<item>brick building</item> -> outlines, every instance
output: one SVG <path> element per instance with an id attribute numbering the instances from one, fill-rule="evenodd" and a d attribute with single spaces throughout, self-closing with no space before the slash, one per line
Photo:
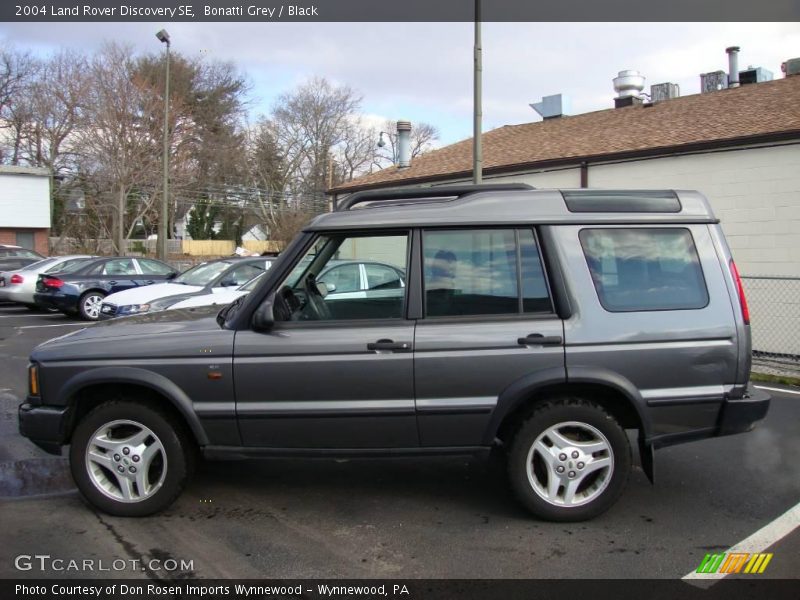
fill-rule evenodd
<path id="1" fill-rule="evenodd" d="M 51 175 L 49 169 L 11 166 L 0 166 L 0 244 L 16 245 L 31 249 L 44 255 L 49 254 L 48 241 L 51 224 Z"/>

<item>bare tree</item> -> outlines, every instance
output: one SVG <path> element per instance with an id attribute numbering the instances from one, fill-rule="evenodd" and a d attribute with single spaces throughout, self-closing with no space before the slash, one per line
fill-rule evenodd
<path id="1" fill-rule="evenodd" d="M 148 189 L 153 190 L 160 174 L 158 147 L 161 139 L 148 123 L 164 105 L 149 85 L 135 75 L 135 63 L 131 48 L 109 43 L 92 59 L 89 69 L 93 82 L 86 107 L 86 125 L 77 135 L 77 143 L 81 150 L 83 172 L 90 175 L 100 187 L 112 193 L 114 200 L 106 204 L 112 216 L 115 250 L 121 252 L 125 251 L 125 241 L 138 220 L 151 209 L 156 196 L 142 191 Z"/>
<path id="2" fill-rule="evenodd" d="M 322 193 L 326 188 L 326 175 L 333 148 L 342 142 L 347 132 L 350 117 L 355 114 L 360 105 L 361 97 L 351 87 L 334 85 L 323 78 L 316 77 L 292 92 L 280 96 L 275 106 L 272 119 L 278 143 L 284 155 L 287 177 L 291 192 L 305 194 Z"/>
<path id="3" fill-rule="evenodd" d="M 30 87 L 40 68 L 40 63 L 27 52 L 21 52 L 8 46 L 0 48 L 0 126 L 10 132 L 4 136 L 8 141 L 9 147 L 4 150 L 2 160 L 16 166 L 22 159 L 22 146 L 26 131 L 26 127 L 31 121 L 31 102 L 33 98 Z"/>

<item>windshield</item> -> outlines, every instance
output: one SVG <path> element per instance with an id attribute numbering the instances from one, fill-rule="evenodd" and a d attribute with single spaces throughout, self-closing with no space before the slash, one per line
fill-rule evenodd
<path id="1" fill-rule="evenodd" d="M 75 259 L 71 259 L 57 264 L 47 269 L 44 273 L 73 273 L 88 262 L 95 259 L 89 258 L 77 258 Z"/>
<path id="2" fill-rule="evenodd" d="M 218 262 L 213 262 L 203 263 L 188 270 L 173 280 L 172 282 L 180 284 L 204 287 L 210 283 L 218 277 L 232 265 L 224 260 Z"/>
<path id="3" fill-rule="evenodd" d="M 20 270 L 27 271 L 38 269 L 41 269 L 46 266 L 50 265 L 58 260 L 57 258 L 48 258 L 36 262 L 26 266 Z"/>

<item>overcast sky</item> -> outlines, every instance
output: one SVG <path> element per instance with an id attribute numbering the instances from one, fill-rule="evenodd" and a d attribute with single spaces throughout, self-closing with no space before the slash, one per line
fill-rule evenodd
<path id="1" fill-rule="evenodd" d="M 152 23 L 44 23 L 38 24 L 0 23 L 0 36 L 18 47 L 43 55 L 64 46 L 91 52 L 106 39 L 129 43 L 142 52 L 162 51 L 154 32 L 165 26 L 172 37 L 172 50 L 188 55 L 235 62 L 251 83 L 255 114 L 268 111 L 276 96 L 316 74 L 351 86 L 363 95 L 362 111 L 375 117 L 428 122 L 439 127 L 444 145 L 472 135 L 472 23 Z M 563 93 L 571 97 L 572 115 L 612 107 L 614 94 L 612 80 L 621 69 L 638 69 L 646 78 L 646 85 L 668 81 L 679 84 L 682 95 L 699 93 L 699 73 L 727 68 L 726 46 L 740 45 L 740 69 L 751 65 L 765 67 L 779 79 L 781 61 L 800 56 L 800 23 L 769 24 L 753 23 L 647 24 L 607 23 L 484 23 L 483 27 L 484 83 L 484 130 L 541 119 L 528 105 L 550 94 Z"/>

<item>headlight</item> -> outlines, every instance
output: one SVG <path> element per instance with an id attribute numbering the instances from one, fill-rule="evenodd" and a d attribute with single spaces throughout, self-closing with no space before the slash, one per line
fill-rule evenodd
<path id="1" fill-rule="evenodd" d="M 136 304 L 132 305 L 119 306 L 117 313 L 118 316 L 140 314 L 145 313 L 150 311 L 151 305 L 149 304 Z"/>

